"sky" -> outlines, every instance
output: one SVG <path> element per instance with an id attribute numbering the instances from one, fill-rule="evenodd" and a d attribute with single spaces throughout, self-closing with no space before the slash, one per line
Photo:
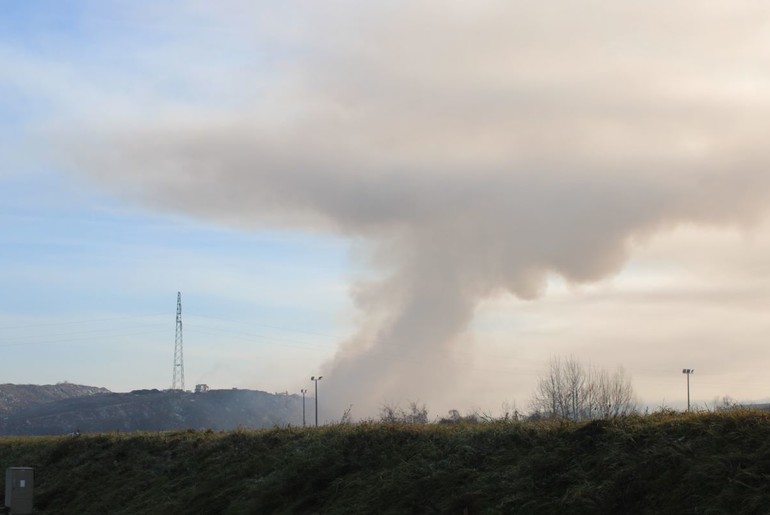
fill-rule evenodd
<path id="1" fill-rule="evenodd" d="M 702 408 L 727 395 L 743 402 L 769 401 L 770 333 L 770 154 L 764 141 L 770 129 L 770 7 L 751 1 L 612 3 L 589 1 L 407 1 L 372 2 L 32 1 L 0 0 L 0 355 L 4 365 L 0 382 L 49 384 L 64 380 L 122 390 L 171 387 L 177 291 L 182 292 L 186 384 L 297 393 L 320 374 L 321 420 L 337 420 L 348 407 L 358 417 L 373 416 L 383 404 L 425 403 L 435 417 L 451 409 L 498 414 L 511 406 L 526 412 L 538 378 L 554 356 L 570 356 L 608 370 L 624 367 L 643 406 L 682 408 L 686 403 L 685 368 L 692 368 L 692 400 Z"/>

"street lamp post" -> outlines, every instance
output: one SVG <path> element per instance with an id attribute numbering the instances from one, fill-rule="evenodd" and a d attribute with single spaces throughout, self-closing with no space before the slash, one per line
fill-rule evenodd
<path id="1" fill-rule="evenodd" d="M 307 393 L 307 389 L 301 389 L 302 399 L 302 403 L 303 423 L 303 427 L 307 426 L 306 425 L 305 406 L 305 394 Z"/>
<path id="2" fill-rule="evenodd" d="M 694 373 L 696 371 L 693 369 L 686 368 L 682 370 L 682 374 L 686 374 L 687 378 L 687 410 L 689 413 L 690 409 L 690 375 Z"/>
<path id="3" fill-rule="evenodd" d="M 314 381 L 315 385 L 315 426 L 318 427 L 318 383 L 322 378 L 322 376 L 317 376 L 319 377 L 312 376 L 310 381 Z"/>

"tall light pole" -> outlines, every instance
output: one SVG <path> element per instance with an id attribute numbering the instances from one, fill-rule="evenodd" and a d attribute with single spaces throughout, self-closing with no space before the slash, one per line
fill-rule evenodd
<path id="1" fill-rule="evenodd" d="M 307 389 L 301 389 L 303 411 L 302 409 L 303 417 L 303 427 L 307 426 L 306 425 L 305 408 L 305 394 L 307 393 Z"/>
<path id="2" fill-rule="evenodd" d="M 318 427 L 318 383 L 322 378 L 322 376 L 317 376 L 319 377 L 312 376 L 310 381 L 314 381 L 315 385 L 315 426 Z"/>
<path id="3" fill-rule="evenodd" d="M 687 410 L 689 413 L 690 409 L 690 375 L 694 373 L 696 371 L 693 369 L 686 368 L 682 370 L 682 374 L 686 374 L 687 378 Z"/>

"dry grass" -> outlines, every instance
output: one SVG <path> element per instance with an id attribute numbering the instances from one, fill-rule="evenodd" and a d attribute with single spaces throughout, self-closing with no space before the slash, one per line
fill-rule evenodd
<path id="1" fill-rule="evenodd" d="M 478 424 L 430 425 L 367 424 L 306 429 L 281 429 L 261 431 L 108 434 L 73 437 L 0 439 L 0 466 L 33 466 L 36 470 L 36 503 L 40 514 L 313 513 L 513 513 L 766 513 L 770 508 L 770 416 L 761 412 L 737 411 L 719 414 L 686 414 L 664 413 L 585 423 L 555 422 L 491 422 Z"/>

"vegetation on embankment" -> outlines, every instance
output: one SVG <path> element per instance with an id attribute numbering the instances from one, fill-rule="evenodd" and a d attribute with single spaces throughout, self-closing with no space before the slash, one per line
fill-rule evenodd
<path id="1" fill-rule="evenodd" d="M 491 422 L 475 424 L 438 425 L 368 424 L 254 431 L 146 433 L 0 439 L 0 466 L 35 466 L 37 513 L 52 514 L 387 513 L 765 513 L 770 509 L 770 414 L 740 411 L 725 413 L 684 414 L 664 413 L 591 422 Z"/>

